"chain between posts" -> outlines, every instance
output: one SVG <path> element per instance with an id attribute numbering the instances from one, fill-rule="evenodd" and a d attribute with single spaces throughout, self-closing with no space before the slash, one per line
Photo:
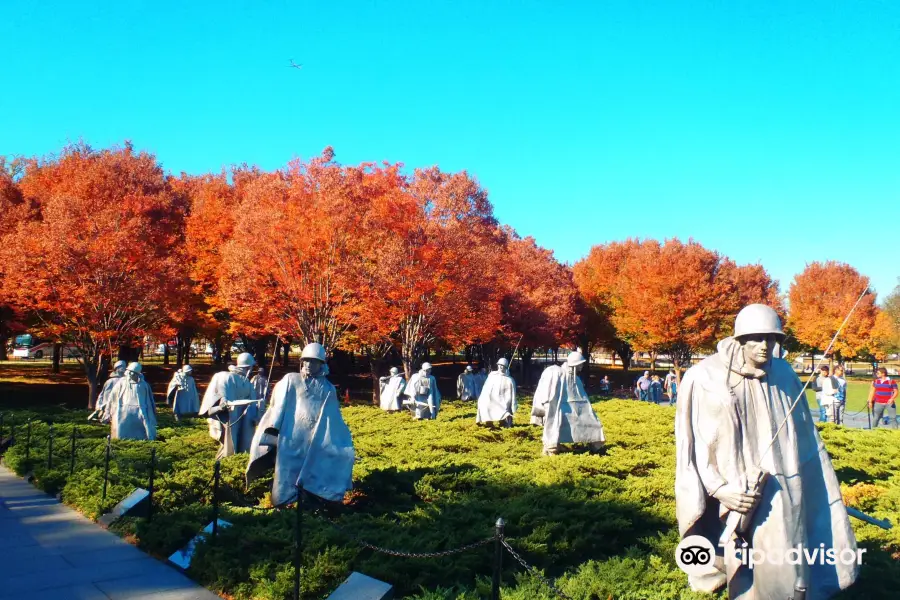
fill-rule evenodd
<path id="1" fill-rule="evenodd" d="M 536 577 L 543 583 L 559 598 L 563 600 L 573 600 L 562 592 L 549 580 L 542 575 L 533 567 L 528 564 L 508 543 L 505 539 L 501 539 L 501 543 L 503 546 L 520 565 Z"/>
<path id="2" fill-rule="evenodd" d="M 316 515 L 323 521 L 342 533 L 362 547 L 378 552 L 392 556 L 410 558 L 439 558 L 458 554 L 476 548 L 483 546 L 495 541 L 495 537 L 491 537 L 457 548 L 449 550 L 428 553 L 408 552 L 400 551 L 381 547 L 370 543 L 357 537 L 346 529 L 329 520 L 320 515 Z"/>

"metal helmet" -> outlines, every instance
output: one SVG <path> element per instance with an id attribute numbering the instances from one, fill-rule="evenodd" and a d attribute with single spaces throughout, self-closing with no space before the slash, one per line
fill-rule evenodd
<path id="1" fill-rule="evenodd" d="M 469 366 L 466 366 L 465 371 L 470 372 L 474 371 L 473 370 L 473 367 L 471 365 L 467 365 Z"/>
<path id="2" fill-rule="evenodd" d="M 421 370 L 430 370 L 432 369 L 432 365 L 428 362 L 426 362 L 421 365 Z"/>
<path id="3" fill-rule="evenodd" d="M 191 365 L 187 364 L 183 366 L 182 371 L 183 373 L 188 374 L 192 373 L 193 370 Z"/>
<path id="4" fill-rule="evenodd" d="M 255 360 L 250 353 L 246 352 L 239 354 L 237 361 L 237 368 L 249 368 L 255 366 Z"/>
<path id="5" fill-rule="evenodd" d="M 325 348 L 319 343 L 315 342 L 306 345 L 303 350 L 301 356 L 301 360 L 306 359 L 317 360 L 325 364 L 326 360 L 326 355 Z"/>
<path id="6" fill-rule="evenodd" d="M 118 360 L 113 366 L 113 370 L 116 371 L 122 371 L 126 370 L 127 366 L 127 365 L 126 361 L 122 360 Z"/>
<path id="7" fill-rule="evenodd" d="M 734 337 L 739 338 L 743 336 L 758 334 L 773 334 L 778 336 L 783 339 L 785 336 L 780 319 L 775 310 L 768 306 L 761 304 L 751 304 L 742 309 L 738 314 L 735 320 L 735 326 Z"/>
<path id="8" fill-rule="evenodd" d="M 508 367 L 509 365 L 509 361 L 505 358 L 500 358 L 497 363 L 498 366 L 504 366 Z"/>
<path id="9" fill-rule="evenodd" d="M 586 360 L 580 352 L 575 351 L 568 354 L 566 361 L 567 366 L 574 367 L 582 364 L 586 362 Z"/>
<path id="10" fill-rule="evenodd" d="M 390 375 L 393 376 L 394 376 L 399 374 L 399 369 L 396 367 L 392 367 L 390 370 Z"/>
<path id="11" fill-rule="evenodd" d="M 139 375 L 142 371 L 142 365 L 138 362 L 133 362 L 128 364 L 126 371 L 132 372 Z"/>

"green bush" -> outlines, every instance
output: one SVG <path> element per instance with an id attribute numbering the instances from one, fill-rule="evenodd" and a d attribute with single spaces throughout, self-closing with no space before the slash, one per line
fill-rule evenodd
<path id="1" fill-rule="evenodd" d="M 494 543 L 437 560 L 388 556 L 364 548 L 345 533 L 374 545 L 407 552 L 439 552 L 492 537 L 497 518 L 505 519 L 507 540 L 523 557 L 573 599 L 685 600 L 706 597 L 692 592 L 673 558 L 678 539 L 674 505 L 673 409 L 625 400 L 599 400 L 594 404 L 607 432 L 608 446 L 599 456 L 577 447 L 556 457 L 541 457 L 541 429 L 527 424 L 530 406 L 526 399 L 512 429 L 490 429 L 475 425 L 475 406 L 446 402 L 437 421 L 414 422 L 407 414 L 387 414 L 371 406 L 343 407 L 343 414 L 352 431 L 358 460 L 354 470 L 354 489 L 340 505 L 309 501 L 303 517 L 302 587 L 307 598 L 323 598 L 353 570 L 393 583 L 402 597 L 420 600 L 473 600 L 489 596 Z M 20 474 L 32 470 L 37 484 L 95 519 L 137 487 L 147 487 L 150 449 L 158 451 L 153 521 L 132 517 L 120 520 L 113 529 L 156 556 L 167 557 L 211 521 L 211 482 L 216 447 L 203 420 L 176 422 L 161 408 L 158 442 L 114 441 L 107 500 L 101 500 L 106 427 L 84 423 L 85 412 L 72 411 L 56 421 L 53 469 L 46 469 L 48 425 L 34 424 L 30 465 L 25 459 L 22 439 L 6 453 L 6 462 Z M 201 583 L 237 599 L 285 599 L 293 594 L 294 510 L 268 511 L 268 480 L 244 489 L 245 454 L 221 461 L 220 516 L 233 526 L 219 530 L 217 542 L 200 544 L 189 574 Z M 900 441 L 895 432 L 850 430 L 825 425 L 820 428 L 844 488 L 846 503 L 881 518 L 894 518 L 900 506 Z M 900 585 L 900 533 L 853 521 L 859 541 L 867 550 L 861 579 L 843 598 L 889 598 Z M 554 598 L 542 582 L 505 553 L 503 565 L 504 600 L 535 600 Z M 69 477 L 69 438 L 74 425 L 79 433 L 75 477 Z M 15 414 L 18 430 L 29 415 Z"/>

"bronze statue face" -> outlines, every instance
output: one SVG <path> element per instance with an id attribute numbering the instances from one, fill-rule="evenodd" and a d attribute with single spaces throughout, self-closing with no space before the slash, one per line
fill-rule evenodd
<path id="1" fill-rule="evenodd" d="M 319 375 L 321 371 L 322 367 L 322 363 L 317 360 L 313 360 L 303 359 L 301 367 L 301 375 L 304 377 L 314 377 Z"/>
<path id="2" fill-rule="evenodd" d="M 740 340 L 745 361 L 750 365 L 756 368 L 761 368 L 769 361 L 773 354 L 776 341 L 776 336 L 773 334 L 753 334 L 744 336 Z"/>

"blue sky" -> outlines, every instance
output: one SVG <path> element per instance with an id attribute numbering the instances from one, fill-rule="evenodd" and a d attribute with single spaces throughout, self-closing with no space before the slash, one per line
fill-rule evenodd
<path id="1" fill-rule="evenodd" d="M 898 224 L 900 171 L 900 3 L 887 1 L 818 2 L 532 2 L 143 2 L 126 0 L 99 8 L 68 2 L 18 3 L 0 19 L 0 49 L 4 57 L 4 89 L 0 96 L 0 154 L 45 154 L 80 138 L 97 147 L 128 140 L 156 154 L 168 170 L 198 173 L 245 161 L 272 170 L 294 157 L 310 158 L 331 144 L 344 164 L 373 160 L 469 171 L 489 190 L 498 218 L 573 263 L 594 244 L 633 236 L 693 238 L 743 263 L 761 261 L 784 289 L 809 261 L 834 259 L 850 263 L 871 278 L 881 297 L 893 288 L 900 273 Z M 291 58 L 303 69 L 288 68 Z"/>

